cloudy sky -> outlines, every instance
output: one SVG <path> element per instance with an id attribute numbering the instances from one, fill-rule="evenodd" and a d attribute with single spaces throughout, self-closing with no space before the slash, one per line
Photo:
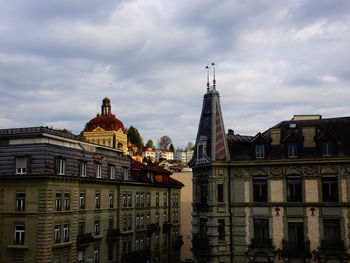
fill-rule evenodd
<path id="1" fill-rule="evenodd" d="M 74 133 L 79 133 L 87 121 L 95 116 L 100 110 L 101 101 L 106 95 L 111 99 L 113 111 L 126 127 L 132 125 L 138 128 L 145 141 L 150 138 L 155 141 L 165 133 L 172 138 L 175 146 L 184 146 L 195 139 L 201 110 L 202 98 L 206 90 L 206 65 L 215 59 L 217 66 L 217 87 L 221 95 L 221 102 L 226 129 L 232 128 L 236 133 L 254 135 L 295 114 L 320 114 L 324 117 L 350 116 L 350 51 L 350 0 L 285 0 L 222 0 L 218 1 L 208 0 L 130 0 L 126 1 L 106 0 L 102 1 L 92 0 L 0 0 L 0 128 L 24 127 L 44 125 L 69 129 Z"/>

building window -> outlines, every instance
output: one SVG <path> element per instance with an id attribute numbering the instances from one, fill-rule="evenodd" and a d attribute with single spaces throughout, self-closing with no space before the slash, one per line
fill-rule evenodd
<path id="1" fill-rule="evenodd" d="M 322 194 L 323 202 L 338 202 L 338 186 L 337 177 L 335 176 L 326 176 L 322 177 Z"/>
<path id="2" fill-rule="evenodd" d="M 140 226 L 143 230 L 144 226 L 144 215 L 141 215 L 140 218 Z"/>
<path id="3" fill-rule="evenodd" d="M 139 192 L 137 192 L 136 195 L 136 206 L 139 207 L 140 205 L 140 199 Z"/>
<path id="4" fill-rule="evenodd" d="M 95 194 L 95 207 L 96 209 L 100 209 L 100 193 L 99 192 Z"/>
<path id="5" fill-rule="evenodd" d="M 109 166 L 109 178 L 111 179 L 115 179 L 115 167 L 113 166 Z"/>
<path id="6" fill-rule="evenodd" d="M 139 215 L 137 215 L 135 221 L 135 225 L 136 229 L 139 229 L 140 228 L 139 219 Z"/>
<path id="7" fill-rule="evenodd" d="M 288 143 L 287 148 L 288 156 L 289 158 L 293 158 L 298 157 L 298 149 L 297 145 L 298 147 L 297 143 Z"/>
<path id="8" fill-rule="evenodd" d="M 217 198 L 218 202 L 224 202 L 224 188 L 223 186 L 225 185 L 221 184 L 218 184 L 217 187 Z"/>
<path id="9" fill-rule="evenodd" d="M 144 207 L 144 194 L 142 191 L 140 194 L 140 201 L 141 207 Z"/>
<path id="10" fill-rule="evenodd" d="M 225 220 L 223 219 L 219 219 L 218 222 L 218 235 L 219 233 L 218 239 L 221 240 L 225 240 Z"/>
<path id="11" fill-rule="evenodd" d="M 27 172 L 28 158 L 26 157 L 16 157 L 16 174 L 26 174 Z"/>
<path id="12" fill-rule="evenodd" d="M 96 167 L 96 178 L 102 178 L 102 165 L 101 164 L 97 164 Z"/>
<path id="13" fill-rule="evenodd" d="M 287 201 L 290 202 L 301 202 L 302 200 L 302 190 L 301 177 L 297 176 L 293 176 L 295 177 L 287 177 Z"/>
<path id="14" fill-rule="evenodd" d="M 109 218 L 108 225 L 108 230 L 112 230 L 114 225 L 113 220 L 114 222 L 113 218 Z"/>
<path id="15" fill-rule="evenodd" d="M 123 194 L 122 202 L 123 206 L 123 207 L 127 207 L 127 194 Z"/>
<path id="16" fill-rule="evenodd" d="M 136 240 L 135 248 L 138 253 L 140 251 L 139 244 L 139 240 Z"/>
<path id="17" fill-rule="evenodd" d="M 81 209 L 85 209 L 85 193 L 80 193 L 79 200 L 79 208 Z"/>
<path id="18" fill-rule="evenodd" d="M 108 201 L 109 205 L 109 208 L 113 208 L 114 206 L 114 197 L 113 193 L 109 193 L 109 197 Z"/>
<path id="19" fill-rule="evenodd" d="M 206 238 L 207 236 L 207 219 L 205 218 L 200 218 L 199 227 L 199 238 Z"/>
<path id="20" fill-rule="evenodd" d="M 288 219 L 288 244 L 290 249 L 303 249 L 305 245 L 304 238 L 304 226 L 303 219 L 301 218 L 296 218 L 292 219 Z"/>
<path id="21" fill-rule="evenodd" d="M 156 205 L 158 208 L 159 204 L 159 194 L 157 191 L 156 196 Z"/>
<path id="22" fill-rule="evenodd" d="M 127 222 L 127 224 L 128 230 L 132 230 L 132 215 L 128 215 Z"/>
<path id="23" fill-rule="evenodd" d="M 57 174 L 60 175 L 64 175 L 65 173 L 65 159 L 57 159 Z"/>
<path id="24" fill-rule="evenodd" d="M 132 207 L 132 195 L 130 192 L 128 195 L 128 207 Z"/>
<path id="25" fill-rule="evenodd" d="M 322 155 L 325 156 L 332 156 L 333 154 L 333 142 L 329 141 L 326 141 L 321 143 L 322 145 Z"/>
<path id="26" fill-rule="evenodd" d="M 93 261 L 94 263 L 98 263 L 99 261 L 99 249 L 97 246 L 95 249 L 94 247 L 93 257 Z"/>
<path id="27" fill-rule="evenodd" d="M 269 241 L 269 224 L 268 219 L 254 219 L 254 238 L 252 243 L 255 245 L 260 245 L 267 244 Z"/>
<path id="28" fill-rule="evenodd" d="M 159 224 L 159 215 L 158 211 L 155 215 L 155 223 L 158 224 Z"/>
<path id="29" fill-rule="evenodd" d="M 14 244 L 17 245 L 24 245 L 25 233 L 25 226 L 23 225 L 17 225 L 19 226 L 15 226 L 14 240 Z"/>
<path id="30" fill-rule="evenodd" d="M 54 239 L 55 243 L 60 243 L 61 241 L 61 225 L 55 225 L 54 232 Z"/>
<path id="31" fill-rule="evenodd" d="M 125 168 L 123 170 L 123 178 L 124 180 L 128 180 L 129 176 L 129 170 Z"/>
<path id="32" fill-rule="evenodd" d="M 17 212 L 21 212 L 25 211 L 25 193 L 21 193 L 20 192 L 16 193 L 16 210 Z"/>
<path id="33" fill-rule="evenodd" d="M 203 145 L 199 145 L 198 148 L 198 159 L 204 158 L 203 157 Z"/>
<path id="34" fill-rule="evenodd" d="M 208 185 L 205 183 L 201 183 L 200 186 L 200 202 L 203 203 L 207 203 L 208 193 Z"/>
<path id="35" fill-rule="evenodd" d="M 63 229 L 63 238 L 64 242 L 68 242 L 69 240 L 69 224 L 64 224 Z"/>
<path id="36" fill-rule="evenodd" d="M 62 193 L 56 193 L 55 202 L 55 210 L 57 211 L 61 211 L 62 209 L 62 204 L 61 206 L 62 198 Z"/>
<path id="37" fill-rule="evenodd" d="M 265 145 L 263 144 L 259 144 L 255 145 L 255 153 L 256 159 L 260 159 L 265 158 Z"/>
<path id="38" fill-rule="evenodd" d="M 70 195 L 69 193 L 65 193 L 64 196 L 64 210 L 66 210 L 66 211 L 70 210 Z"/>
<path id="39" fill-rule="evenodd" d="M 323 219 L 324 238 L 327 242 L 339 242 L 342 238 L 341 239 L 340 224 L 340 220 L 338 219 Z"/>
<path id="40" fill-rule="evenodd" d="M 87 173 L 87 163 L 83 161 L 79 162 L 79 173 L 81 177 L 86 177 Z"/>
<path id="41" fill-rule="evenodd" d="M 254 177 L 253 180 L 253 201 L 256 202 L 267 202 L 267 195 L 268 197 L 267 188 L 267 178 L 265 177 Z"/>
<path id="42" fill-rule="evenodd" d="M 94 229 L 94 235 L 96 236 L 100 235 L 100 220 L 95 220 Z"/>
<path id="43" fill-rule="evenodd" d="M 147 193 L 146 202 L 148 207 L 152 206 L 151 205 L 151 197 L 150 193 Z"/>
<path id="44" fill-rule="evenodd" d="M 163 196 L 164 206 L 167 206 L 167 193 L 163 193 Z"/>
<path id="45" fill-rule="evenodd" d="M 85 234 L 85 223 L 86 222 L 83 221 L 79 222 L 78 229 L 78 235 L 82 235 Z"/>

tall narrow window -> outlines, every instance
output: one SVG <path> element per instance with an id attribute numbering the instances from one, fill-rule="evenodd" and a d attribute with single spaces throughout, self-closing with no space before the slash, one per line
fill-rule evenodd
<path id="1" fill-rule="evenodd" d="M 255 145 L 255 153 L 256 159 L 260 159 L 265 158 L 265 145 L 263 144 L 259 144 Z"/>
<path id="2" fill-rule="evenodd" d="M 225 220 L 223 219 L 219 219 L 218 222 L 218 235 L 219 233 L 218 239 L 221 240 L 225 240 Z"/>
<path id="3" fill-rule="evenodd" d="M 25 193 L 19 193 L 21 192 L 17 193 L 16 194 L 16 210 L 17 212 L 21 212 L 25 211 Z"/>
<path id="4" fill-rule="evenodd" d="M 60 243 L 61 241 L 61 225 L 55 225 L 54 234 L 54 239 L 55 243 Z"/>
<path id="5" fill-rule="evenodd" d="M 100 208 L 100 193 L 99 192 L 95 194 L 95 208 L 98 209 Z"/>
<path id="6" fill-rule="evenodd" d="M 140 201 L 141 207 L 144 207 L 144 194 L 142 191 L 140 194 Z"/>
<path id="7" fill-rule="evenodd" d="M 207 236 L 207 219 L 205 218 L 200 218 L 199 227 L 199 238 L 206 238 Z"/>
<path id="8" fill-rule="evenodd" d="M 288 150 L 288 156 L 289 158 L 293 158 L 298 157 L 298 150 L 297 143 L 288 143 L 287 148 L 288 146 L 287 152 Z"/>
<path id="9" fill-rule="evenodd" d="M 207 203 L 208 193 L 208 185 L 205 183 L 201 183 L 200 186 L 200 199 L 201 203 Z"/>
<path id="10" fill-rule="evenodd" d="M 109 197 L 108 201 L 109 205 L 109 208 L 113 208 L 114 206 L 114 197 L 113 193 L 109 193 Z"/>
<path id="11" fill-rule="evenodd" d="M 299 176 L 294 176 L 292 177 L 287 177 L 287 201 L 290 202 L 301 202 L 302 200 L 302 192 L 301 177 Z"/>
<path id="12" fill-rule="evenodd" d="M 157 191 L 156 196 L 156 206 L 159 206 L 159 194 Z"/>
<path id="13" fill-rule="evenodd" d="M 338 219 L 325 219 L 323 220 L 324 236 L 324 240 L 328 243 L 332 243 L 339 242 L 341 239 L 340 224 L 340 220 Z"/>
<path id="14" fill-rule="evenodd" d="M 132 195 L 130 192 L 128 195 L 128 207 L 132 207 Z"/>
<path id="15" fill-rule="evenodd" d="M 123 207 L 127 207 L 127 194 L 123 194 L 122 202 L 123 206 Z"/>
<path id="16" fill-rule="evenodd" d="M 269 243 L 269 224 L 268 219 L 254 219 L 254 239 L 252 243 L 257 246 Z"/>
<path id="17" fill-rule="evenodd" d="M 93 258 L 93 262 L 96 263 L 100 262 L 99 261 L 99 248 L 97 247 L 95 248 L 94 249 Z"/>
<path id="18" fill-rule="evenodd" d="M 223 186 L 225 185 L 221 184 L 218 184 L 217 186 L 217 190 L 218 202 L 224 202 L 224 188 Z"/>
<path id="19" fill-rule="evenodd" d="M 204 158 L 203 157 L 203 145 L 199 145 L 198 148 L 198 159 Z"/>
<path id="20" fill-rule="evenodd" d="M 114 222 L 113 218 L 109 218 L 108 223 L 108 230 L 112 230 L 114 225 L 113 220 Z"/>
<path id="21" fill-rule="evenodd" d="M 79 208 L 81 209 L 85 209 L 85 193 L 82 193 L 81 191 L 79 198 Z"/>
<path id="22" fill-rule="evenodd" d="M 111 166 L 113 165 L 109 166 L 109 178 L 111 179 L 115 179 L 115 166 Z"/>
<path id="23" fill-rule="evenodd" d="M 64 242 L 68 242 L 69 240 L 69 224 L 64 224 L 63 229 L 63 238 Z"/>
<path id="24" fill-rule="evenodd" d="M 136 195 L 136 206 L 139 207 L 140 205 L 140 199 L 139 192 L 137 192 Z"/>
<path id="25" fill-rule="evenodd" d="M 85 234 L 85 223 L 86 222 L 83 221 L 79 222 L 78 229 L 78 235 L 82 235 Z"/>
<path id="26" fill-rule="evenodd" d="M 324 202 L 338 202 L 338 184 L 337 177 L 335 176 L 326 176 L 322 177 L 322 197 Z"/>
<path id="27" fill-rule="evenodd" d="M 61 211 L 62 209 L 62 204 L 61 206 L 62 200 L 62 193 L 56 193 L 55 202 L 55 210 L 57 211 Z"/>
<path id="28" fill-rule="evenodd" d="M 83 161 L 79 162 L 79 172 L 81 177 L 86 177 L 87 173 L 87 163 Z"/>
<path id="29" fill-rule="evenodd" d="M 133 229 L 132 228 L 132 215 L 128 215 L 127 219 L 128 229 L 129 230 Z"/>
<path id="30" fill-rule="evenodd" d="M 60 175 L 64 175 L 65 173 L 65 159 L 58 158 L 57 161 L 57 174 Z"/>
<path id="31" fill-rule="evenodd" d="M 267 195 L 268 197 L 267 190 L 267 178 L 265 177 L 254 177 L 253 180 L 253 201 L 256 202 L 267 202 Z"/>
<path id="32" fill-rule="evenodd" d="M 28 161 L 27 157 L 16 157 L 16 174 L 25 174 L 27 173 L 27 169 Z"/>
<path id="33" fill-rule="evenodd" d="M 326 141 L 322 142 L 322 155 L 325 156 L 332 156 L 333 154 L 333 142 L 329 141 Z"/>
<path id="34" fill-rule="evenodd" d="M 127 168 L 123 168 L 123 178 L 124 180 L 128 180 L 129 178 L 129 170 Z"/>
<path id="35" fill-rule="evenodd" d="M 97 164 L 96 167 L 96 178 L 101 178 L 102 176 L 102 165 L 101 164 Z"/>
<path id="36" fill-rule="evenodd" d="M 23 225 L 18 225 L 16 226 L 15 227 L 14 240 L 14 244 L 17 245 L 24 245 L 25 235 L 25 226 Z"/>
<path id="37" fill-rule="evenodd" d="M 304 226 L 303 219 L 301 218 L 295 218 L 293 219 L 288 219 L 288 242 L 289 248 L 294 249 L 302 249 L 305 247 L 304 234 Z"/>
<path id="38" fill-rule="evenodd" d="M 70 195 L 69 193 L 65 193 L 64 196 L 64 210 L 66 210 L 66 211 L 70 210 Z"/>
<path id="39" fill-rule="evenodd" d="M 100 220 L 95 220 L 94 231 L 94 235 L 98 236 L 99 234 L 100 236 Z"/>

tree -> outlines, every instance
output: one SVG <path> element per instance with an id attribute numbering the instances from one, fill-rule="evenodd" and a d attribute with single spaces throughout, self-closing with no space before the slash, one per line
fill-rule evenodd
<path id="1" fill-rule="evenodd" d="M 173 144 L 170 144 L 169 148 L 173 153 L 175 150 Z"/>
<path id="2" fill-rule="evenodd" d="M 158 141 L 158 147 L 161 149 L 169 149 L 167 148 L 171 145 L 169 144 L 172 144 L 172 141 L 170 137 L 166 135 L 162 136 Z"/>
<path id="3" fill-rule="evenodd" d="M 127 132 L 127 136 L 129 141 L 133 144 L 138 145 L 136 146 L 142 147 L 143 145 L 143 140 L 139 132 L 136 127 L 131 126 L 130 127 Z"/>
<path id="4" fill-rule="evenodd" d="M 154 145 L 154 144 L 152 140 L 150 139 L 149 139 L 146 144 L 146 147 L 152 147 L 153 149 Z"/>
<path id="5" fill-rule="evenodd" d="M 188 150 L 194 150 L 194 144 L 192 142 L 188 142 L 187 147 Z"/>

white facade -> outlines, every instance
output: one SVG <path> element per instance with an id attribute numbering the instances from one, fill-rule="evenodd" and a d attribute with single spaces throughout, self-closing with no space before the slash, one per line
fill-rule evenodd
<path id="1" fill-rule="evenodd" d="M 158 161 L 162 158 L 168 160 L 174 160 L 174 152 L 170 150 L 156 149 L 156 160 Z"/>
<path id="2" fill-rule="evenodd" d="M 181 161 L 186 164 L 190 161 L 193 155 L 193 150 L 190 150 L 186 149 L 188 150 L 177 149 L 175 153 L 175 160 L 180 161 Z"/>

